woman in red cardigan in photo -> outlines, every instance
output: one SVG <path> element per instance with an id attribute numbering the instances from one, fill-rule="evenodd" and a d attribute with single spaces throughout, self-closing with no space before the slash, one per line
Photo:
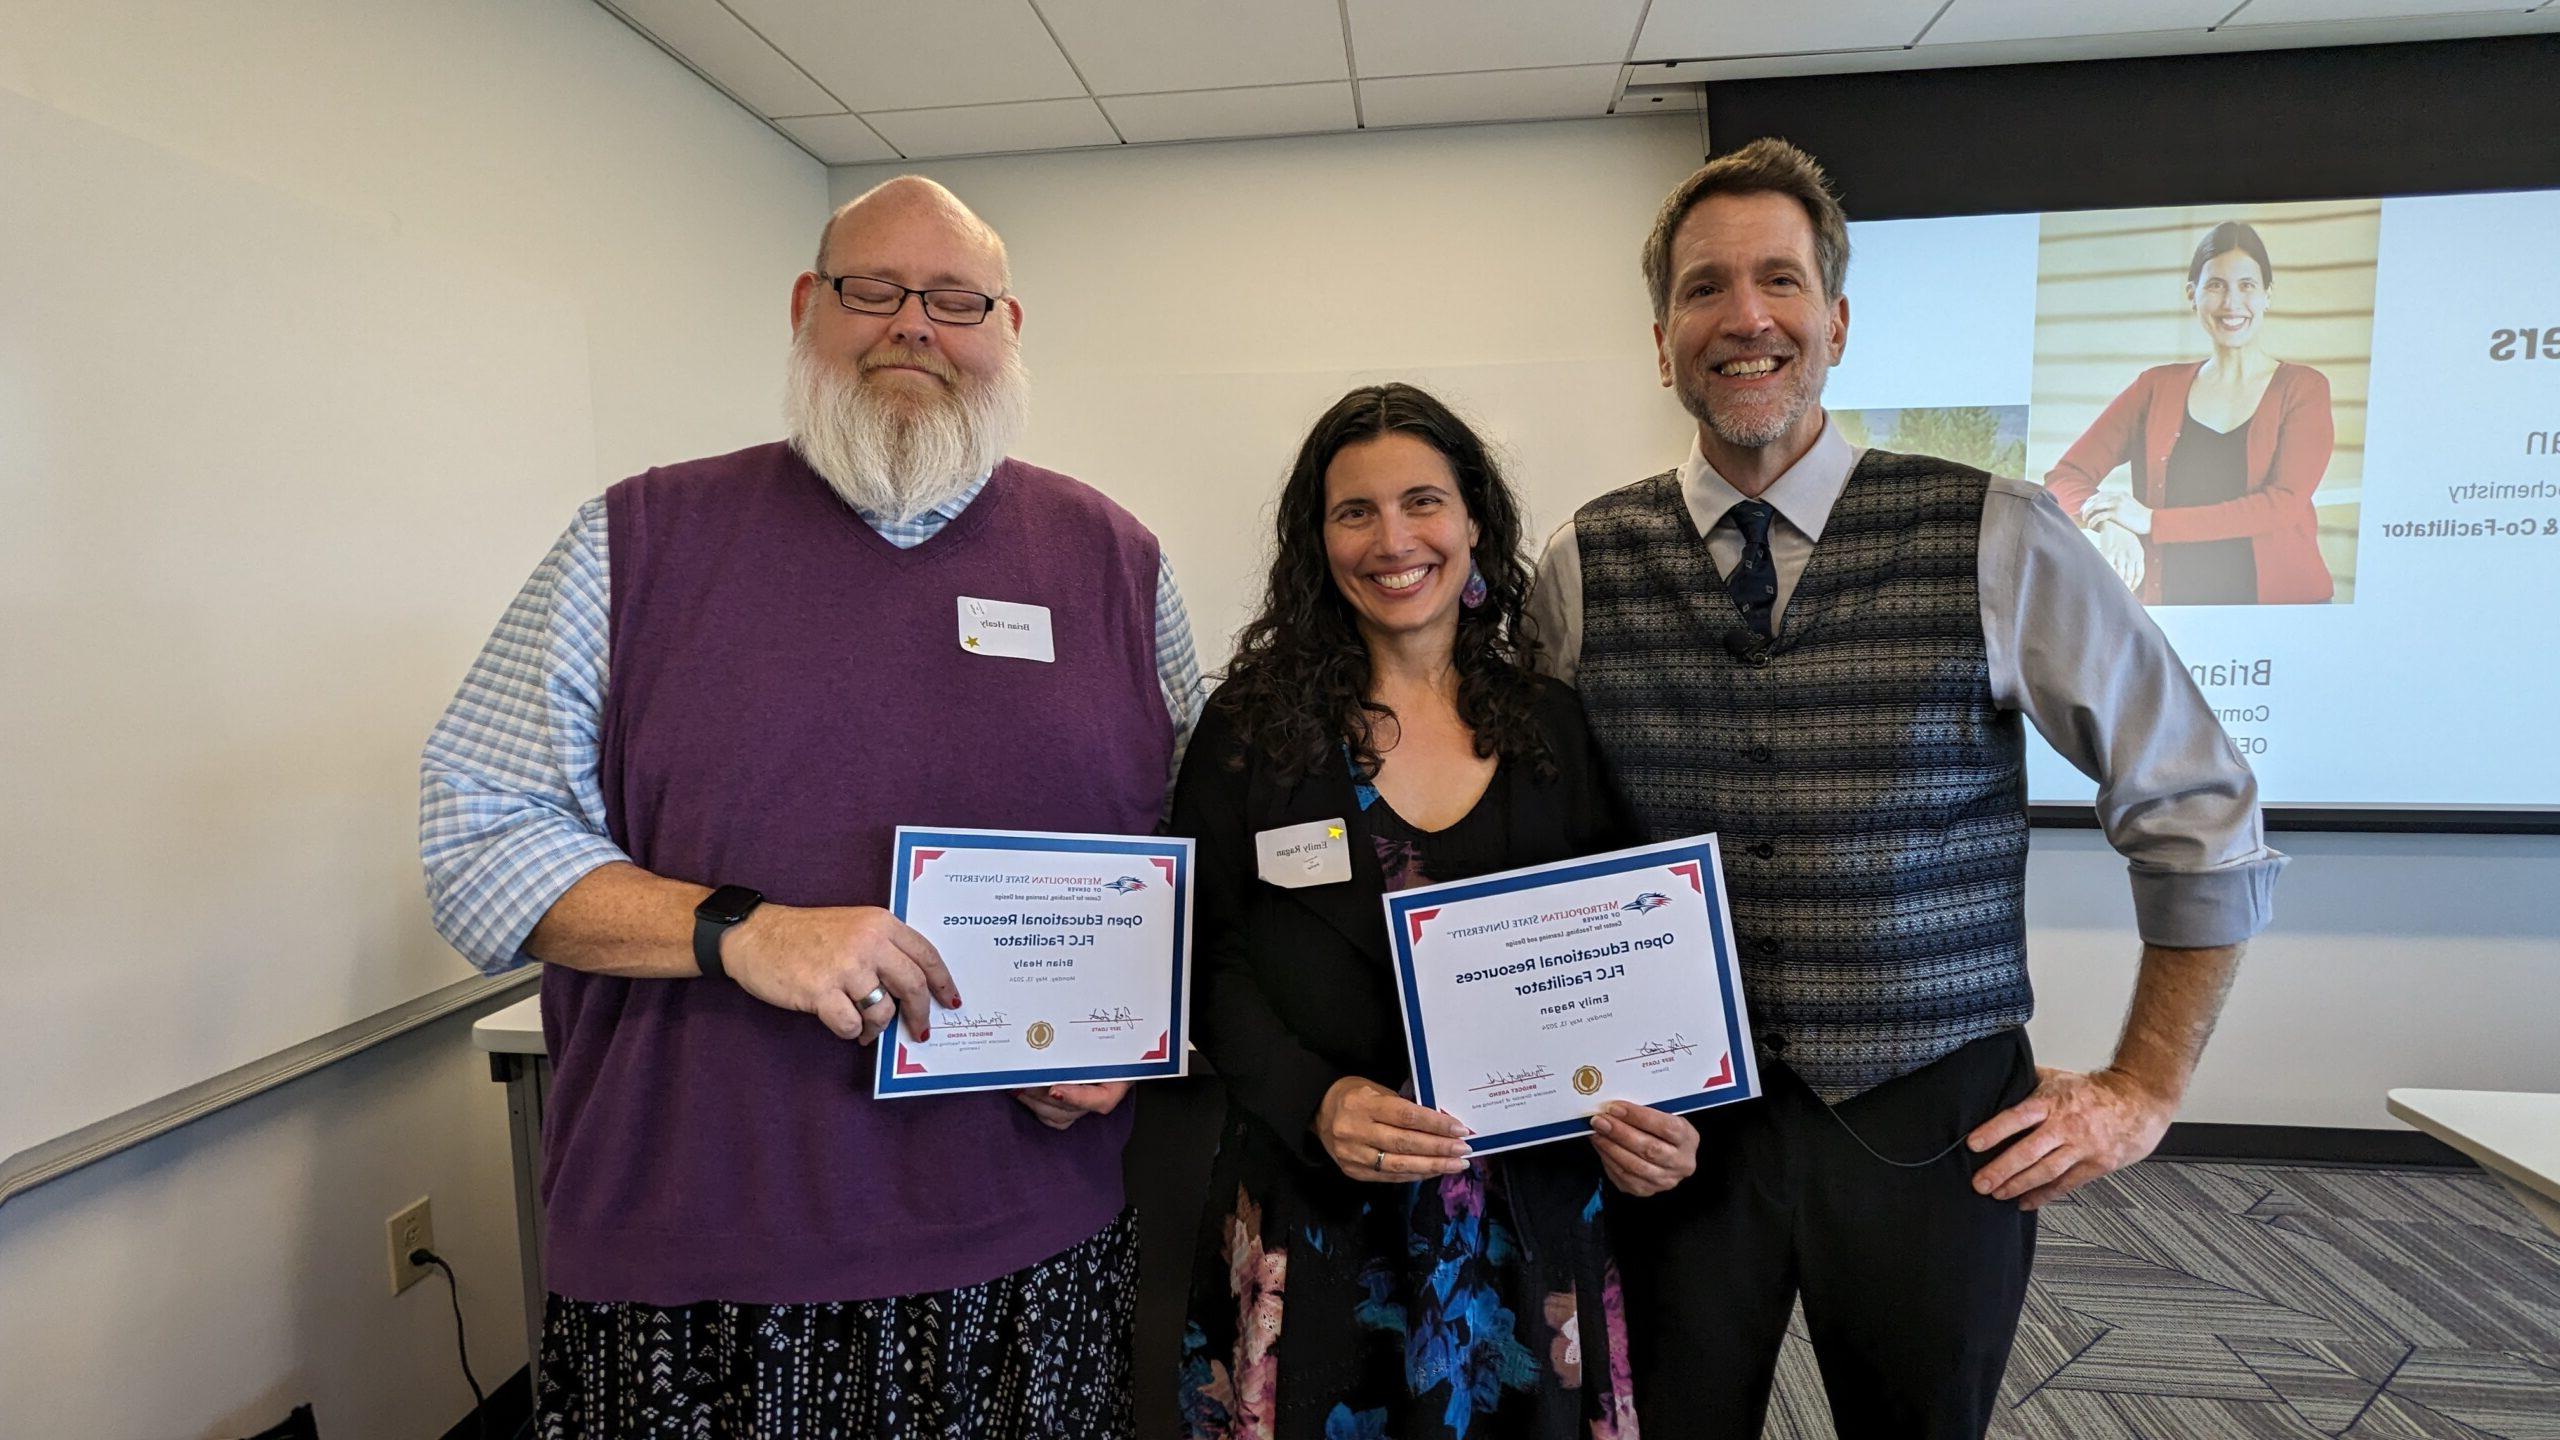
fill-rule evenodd
<path id="1" fill-rule="evenodd" d="M 2275 360 L 2256 344 L 2272 285 L 2272 266 L 2258 233 L 2244 222 L 2223 222 L 2198 245 L 2190 266 L 2186 296 L 2213 347 L 2211 359 L 2152 367 L 2115 399 L 2045 477 L 2046 486 L 2148 605 L 2325 603 L 2333 596 L 2334 582 L 2318 549 L 2313 496 L 2333 452 L 2334 426 L 2327 378 L 2312 367 Z M 2132 466 L 2132 493 L 2097 493 L 2106 476 L 2125 463 Z"/>

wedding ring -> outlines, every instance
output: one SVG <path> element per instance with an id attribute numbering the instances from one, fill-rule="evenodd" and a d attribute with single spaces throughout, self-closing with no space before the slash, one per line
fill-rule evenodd
<path id="1" fill-rule="evenodd" d="M 1372 1167 L 1384 1173 L 1385 1168 L 1386 1152 L 1378 1148 Z"/>
<path id="2" fill-rule="evenodd" d="M 884 987 L 876 986 L 857 1000 L 857 1009 L 866 1010 L 888 999 L 890 994 Z"/>

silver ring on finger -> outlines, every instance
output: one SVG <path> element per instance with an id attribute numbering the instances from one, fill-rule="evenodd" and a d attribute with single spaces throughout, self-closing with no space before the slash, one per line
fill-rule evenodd
<path id="1" fill-rule="evenodd" d="M 1373 1162 L 1373 1168 L 1383 1173 L 1386 1168 L 1386 1153 L 1382 1148 L 1375 1151 Z"/>
<path id="2" fill-rule="evenodd" d="M 883 986 L 876 986 L 856 1001 L 857 1009 L 866 1010 L 889 999 L 889 993 Z"/>

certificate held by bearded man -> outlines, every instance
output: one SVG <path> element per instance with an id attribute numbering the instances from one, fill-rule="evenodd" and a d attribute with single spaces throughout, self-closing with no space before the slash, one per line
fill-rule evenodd
<path id="1" fill-rule="evenodd" d="M 1188 839 L 899 827 L 895 837 L 892 911 L 936 946 L 964 1003 L 957 1011 L 935 1006 L 925 1041 L 899 1023 L 880 1041 L 873 1092 L 877 1098 L 1179 1076 L 1185 1072 L 1193 842 Z"/>
<path id="2" fill-rule="evenodd" d="M 1474 1131 L 1468 1146 L 1478 1155 L 1589 1133 L 1589 1118 L 1611 1099 L 1679 1112 L 1751 1098 L 1760 1092 L 1714 836 L 1710 835 L 1391 893 L 1385 899 L 1418 1104 L 1449 1113 Z"/>

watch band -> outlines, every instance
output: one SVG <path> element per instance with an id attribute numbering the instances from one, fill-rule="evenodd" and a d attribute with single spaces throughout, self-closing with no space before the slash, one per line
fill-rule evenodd
<path id="1" fill-rule="evenodd" d="M 721 938 L 734 922 L 706 916 L 697 909 L 693 938 L 693 953 L 704 979 L 725 980 L 727 976 L 719 954 Z"/>
<path id="2" fill-rule="evenodd" d="M 745 886 L 729 885 L 718 887 L 696 907 L 692 950 L 703 979 L 728 979 L 720 952 L 721 942 L 727 931 L 745 920 L 763 901 L 763 894 Z"/>

